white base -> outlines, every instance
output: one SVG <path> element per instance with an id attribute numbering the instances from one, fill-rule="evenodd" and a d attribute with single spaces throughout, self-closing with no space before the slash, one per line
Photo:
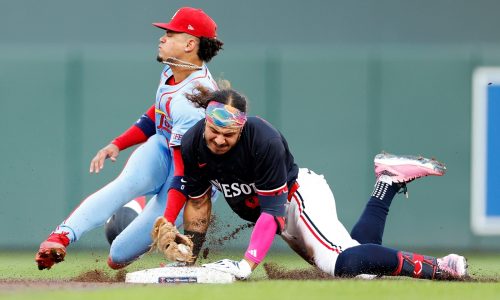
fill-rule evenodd
<path id="1" fill-rule="evenodd" d="M 216 283 L 220 284 L 231 283 L 235 281 L 235 277 L 231 274 L 224 272 L 202 267 L 165 267 L 161 268 L 157 268 L 127 273 L 126 276 L 125 282 L 130 283 Z"/>

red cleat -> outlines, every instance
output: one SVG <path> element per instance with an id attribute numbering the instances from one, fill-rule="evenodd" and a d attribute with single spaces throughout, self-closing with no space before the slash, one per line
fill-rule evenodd
<path id="1" fill-rule="evenodd" d="M 125 263 L 119 263 L 113 262 L 111 257 L 109 255 L 107 262 L 108 266 L 114 270 L 118 270 L 124 268 L 130 264 L 131 264 L 131 262 Z"/>
<path id="2" fill-rule="evenodd" d="M 67 236 L 69 232 L 65 232 L 61 233 L 51 233 L 47 239 L 41 243 L 39 250 L 35 257 L 35 261 L 38 263 L 38 270 L 49 269 L 55 264 L 63 261 L 66 254 L 66 247 L 69 245 L 70 241 Z"/>

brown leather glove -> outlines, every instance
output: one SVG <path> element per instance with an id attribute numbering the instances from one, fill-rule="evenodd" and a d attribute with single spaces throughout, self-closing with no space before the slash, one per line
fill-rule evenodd
<path id="1" fill-rule="evenodd" d="M 164 217 L 160 217 L 155 221 L 151 235 L 153 241 L 150 252 L 157 250 L 163 253 L 166 258 L 171 261 L 180 262 L 193 263 L 195 258 L 192 253 L 193 243 L 189 237 L 180 233 L 174 225 L 166 220 Z"/>

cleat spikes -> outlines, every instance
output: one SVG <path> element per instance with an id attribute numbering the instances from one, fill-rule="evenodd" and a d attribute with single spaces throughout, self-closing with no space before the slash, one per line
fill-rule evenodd
<path id="1" fill-rule="evenodd" d="M 445 174 L 446 168 L 444 164 L 433 159 L 429 159 L 422 156 L 421 155 L 417 156 L 404 155 L 400 156 L 383 152 L 376 155 L 374 159 L 375 167 L 375 174 L 378 179 L 382 175 L 388 175 L 394 183 L 408 183 L 416 179 L 427 176 L 441 176 Z"/>

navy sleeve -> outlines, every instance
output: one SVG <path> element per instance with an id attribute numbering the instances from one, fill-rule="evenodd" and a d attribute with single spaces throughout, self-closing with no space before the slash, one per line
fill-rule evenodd
<path id="1" fill-rule="evenodd" d="M 155 122 L 146 114 L 144 114 L 138 119 L 134 125 L 138 127 L 148 138 L 156 133 Z"/>
<path id="2" fill-rule="evenodd" d="M 256 171 L 257 179 L 255 183 L 261 208 L 261 212 L 265 212 L 275 216 L 284 216 L 285 212 L 285 204 L 287 201 L 288 194 L 287 181 L 287 171 L 285 149 L 282 139 L 279 137 L 270 139 L 269 142 L 264 144 L 265 146 L 258 150 L 256 157 L 257 159 Z"/>
<path id="3" fill-rule="evenodd" d="M 195 127 L 193 127 L 182 137 L 181 148 L 181 152 L 184 165 L 184 175 L 183 179 L 185 187 L 185 193 L 192 198 L 196 198 L 204 195 L 206 191 L 211 188 L 211 184 L 208 180 L 205 172 L 204 171 L 204 167 L 206 167 L 206 163 L 200 163 L 197 161 L 198 155 L 196 155 L 196 148 L 194 140 L 195 131 Z"/>

